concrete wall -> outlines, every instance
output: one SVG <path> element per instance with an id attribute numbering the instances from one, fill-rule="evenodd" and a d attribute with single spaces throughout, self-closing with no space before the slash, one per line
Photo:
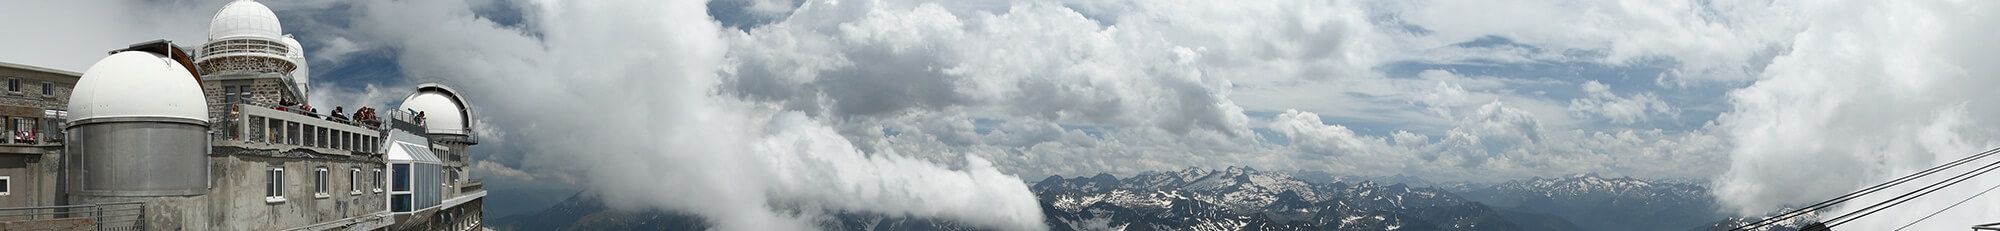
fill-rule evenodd
<path id="1" fill-rule="evenodd" d="M 203 222 L 211 219 L 213 208 L 207 205 L 209 200 L 206 196 L 166 196 L 144 197 L 126 197 L 94 196 L 75 194 L 69 194 L 70 204 L 80 205 L 127 202 L 140 202 L 144 204 L 145 227 L 150 230 L 216 230 L 208 223 Z"/>
<path id="2" fill-rule="evenodd" d="M 375 191 L 373 170 L 384 168 L 379 157 L 328 155 L 298 150 L 254 149 L 219 144 L 209 157 L 212 188 L 208 194 L 197 196 L 173 197 L 115 197 L 70 195 L 71 204 L 127 202 L 145 202 L 148 229 L 161 230 L 279 230 L 366 216 L 386 211 L 386 194 Z M 266 199 L 267 170 L 273 167 L 284 168 L 283 201 L 272 202 Z M 321 167 L 328 168 L 328 188 L 323 198 L 316 194 L 315 170 Z M 350 188 L 351 169 L 361 169 L 359 194 Z"/>
<path id="3" fill-rule="evenodd" d="M 218 155 L 213 156 L 215 168 L 214 179 L 217 187 L 207 196 L 214 198 L 215 218 L 209 222 L 219 230 L 276 230 L 342 220 L 386 211 L 386 193 L 376 192 L 374 169 L 385 168 L 377 158 L 310 154 L 305 152 L 281 152 L 272 150 L 241 149 L 218 146 Z M 265 197 L 266 171 L 272 167 L 284 167 L 284 202 L 268 202 Z M 315 195 L 315 168 L 324 167 L 329 170 L 327 196 L 322 198 Z M 360 183 L 364 186 L 358 194 L 350 190 L 351 169 L 361 168 Z"/>
<path id="4" fill-rule="evenodd" d="M 0 207 L 16 207 L 49 206 L 56 205 L 55 180 L 58 174 L 56 166 L 59 166 L 60 157 L 51 153 L 0 153 L 0 175 L 8 178 L 8 193 L 0 196 Z M 15 147 L 19 149 L 41 149 L 30 147 Z M 0 149 L 9 149 L 1 146 Z"/>
<path id="5" fill-rule="evenodd" d="M 24 146 L 0 145 L 0 175 L 8 178 L 8 185 L 9 192 L 5 195 L 0 195 L 0 207 L 16 207 L 49 206 L 58 205 L 56 199 L 58 186 L 56 185 L 61 158 L 57 153 L 56 147 L 42 146 Z"/>
<path id="6" fill-rule="evenodd" d="M 483 197 L 452 207 L 441 207 L 437 209 L 424 210 L 409 214 L 396 216 L 397 223 L 387 230 L 462 230 L 467 227 L 479 226 L 483 212 Z"/>

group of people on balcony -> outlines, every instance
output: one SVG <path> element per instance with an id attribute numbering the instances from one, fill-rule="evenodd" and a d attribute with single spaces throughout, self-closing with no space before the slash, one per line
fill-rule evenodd
<path id="1" fill-rule="evenodd" d="M 321 118 L 331 121 L 347 124 L 373 128 L 379 127 L 381 123 L 379 118 L 376 114 L 376 109 L 364 106 L 354 112 L 351 116 L 344 112 L 344 107 L 336 107 L 331 114 L 322 117 L 318 111 L 309 104 L 304 104 L 288 101 L 282 101 L 276 106 L 271 107 L 281 111 L 292 112 L 314 118 Z"/>
<path id="2" fill-rule="evenodd" d="M 13 131 L 12 142 L 17 143 L 34 144 L 39 142 L 38 138 L 37 140 L 38 132 L 36 131 L 18 131 L 14 132 Z"/>

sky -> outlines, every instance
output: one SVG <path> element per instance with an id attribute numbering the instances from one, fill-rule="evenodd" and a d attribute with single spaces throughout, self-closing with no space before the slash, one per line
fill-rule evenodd
<path id="1" fill-rule="evenodd" d="M 949 219 L 999 229 L 1039 229 L 1040 213 L 1024 182 L 1047 177 L 1244 166 L 1265 170 L 1307 170 L 1359 176 L 1406 175 L 1447 182 L 1488 182 L 1577 174 L 1709 180 L 1728 212 L 1750 214 L 1830 198 L 2000 145 L 2000 111 L 1984 96 L 2000 85 L 2000 46 L 1985 41 L 2000 32 L 1994 1 L 1655 1 L 1283 0 L 1259 1 L 1122 0 L 972 1 L 880 0 L 551 1 L 547 0 L 347 1 L 267 1 L 307 50 L 315 105 L 393 105 L 421 82 L 443 82 L 463 91 L 478 110 L 474 173 L 499 197 L 519 197 L 523 203 L 488 206 L 496 210 L 531 211 L 582 189 L 603 195 L 620 209 L 657 209 L 695 213 L 728 230 L 806 229 L 811 219 L 831 211 L 856 211 Z M 82 72 L 109 49 L 163 37 L 190 46 L 204 42 L 209 17 L 227 1 L 30 1 L 0 10 L 0 27 L 19 33 L 0 37 L 0 61 Z M 1847 227 L 1875 230 L 1896 227 L 1998 184 L 2000 180 L 1976 179 Z M 2000 207 L 1959 207 L 1911 228 L 1957 229 L 2000 216 Z"/>

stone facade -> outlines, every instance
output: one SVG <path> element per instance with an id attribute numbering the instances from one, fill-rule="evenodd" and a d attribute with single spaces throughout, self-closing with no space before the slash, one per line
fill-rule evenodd
<path id="1" fill-rule="evenodd" d="M 82 73 L 0 62 L 0 133 L 0 152 L 0 177 L 4 177 L 6 191 L 0 194 L 0 207 L 23 207 L 59 205 L 60 196 L 56 179 L 60 169 L 61 155 L 62 113 L 67 110 L 68 97 Z"/>
<path id="2" fill-rule="evenodd" d="M 290 78 L 286 75 L 275 73 L 232 73 L 204 76 L 201 84 L 207 101 L 210 106 L 210 118 L 220 118 L 226 112 L 228 87 L 249 87 L 250 100 L 273 105 L 286 101 L 295 102 L 302 102 L 304 97 L 300 97 L 293 94 L 291 89 L 293 85 L 286 83 L 285 78 Z M 320 109 L 322 113 L 329 113 L 330 108 Z"/>

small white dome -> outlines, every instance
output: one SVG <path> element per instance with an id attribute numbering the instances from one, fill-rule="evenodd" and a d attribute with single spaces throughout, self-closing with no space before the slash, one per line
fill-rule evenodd
<path id="1" fill-rule="evenodd" d="M 303 51 L 301 43 L 290 35 L 284 35 L 280 41 L 287 47 L 287 51 L 286 56 L 293 58 L 299 58 L 303 57 Z"/>
<path id="2" fill-rule="evenodd" d="M 468 118 L 471 114 L 464 100 L 458 96 L 456 91 L 448 89 L 442 85 L 433 83 L 419 84 L 418 90 L 403 101 L 399 109 L 406 112 L 412 110 L 424 113 L 426 118 L 426 133 L 437 134 L 447 134 L 468 135 L 472 126 Z"/>
<path id="3" fill-rule="evenodd" d="M 190 119 L 207 122 L 206 102 L 200 85 L 187 69 L 169 57 L 142 51 L 123 51 L 103 58 L 88 69 L 76 83 L 70 96 L 68 121 L 74 123 L 78 121 L 99 118 L 140 117 L 162 117 Z"/>
<path id="4" fill-rule="evenodd" d="M 281 41 L 287 46 L 287 58 L 296 64 L 296 67 L 292 73 L 290 73 L 296 85 L 295 88 L 299 89 L 303 93 L 309 94 L 308 88 L 310 83 L 309 69 L 303 53 L 303 49 L 301 43 L 299 42 L 290 35 L 285 35 Z"/>
<path id="5" fill-rule="evenodd" d="M 266 5 L 250 0 L 239 0 L 225 5 L 212 19 L 209 39 L 216 40 L 233 37 L 246 36 L 252 36 L 275 40 L 282 36 L 282 29 L 279 19 Z"/>

